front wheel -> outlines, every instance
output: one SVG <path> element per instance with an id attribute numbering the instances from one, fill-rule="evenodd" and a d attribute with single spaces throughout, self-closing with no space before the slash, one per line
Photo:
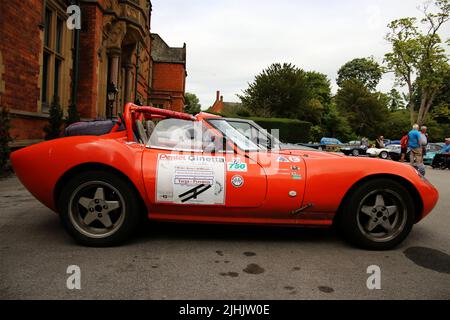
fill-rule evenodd
<path id="1" fill-rule="evenodd" d="M 352 152 L 353 156 L 358 157 L 359 155 L 359 150 L 358 149 L 354 149 Z"/>
<path id="2" fill-rule="evenodd" d="M 112 173 L 100 171 L 93 171 L 80 174 L 71 179 L 65 186 L 62 191 L 59 201 L 59 208 L 61 221 L 67 232 L 78 242 L 86 246 L 103 247 L 116 245 L 120 244 L 130 237 L 137 226 L 141 215 L 140 201 L 136 196 L 129 184 L 123 179 Z"/>
<path id="3" fill-rule="evenodd" d="M 383 159 L 388 159 L 389 155 L 388 152 L 384 151 L 380 153 L 380 157 Z"/>
<path id="4" fill-rule="evenodd" d="M 412 229 L 414 223 L 415 209 L 413 200 L 408 190 L 399 183 L 393 180 L 387 179 L 377 179 L 366 182 L 350 194 L 344 207 L 340 221 L 340 227 L 345 238 L 355 245 L 368 249 L 379 250 L 388 250 L 398 245 L 405 239 Z"/>

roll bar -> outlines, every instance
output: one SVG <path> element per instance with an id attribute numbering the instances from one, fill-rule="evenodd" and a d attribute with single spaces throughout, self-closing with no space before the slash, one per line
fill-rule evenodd
<path id="1" fill-rule="evenodd" d="M 197 119 L 192 115 L 175 111 L 157 108 L 149 106 L 139 106 L 132 103 L 127 103 L 124 108 L 123 118 L 122 116 L 118 122 L 110 132 L 116 132 L 124 122 L 125 128 L 127 132 L 127 137 L 128 141 L 134 141 L 134 136 L 133 129 L 136 120 L 141 120 L 146 119 L 148 120 L 156 118 L 159 119 L 172 118 L 195 121 Z"/>

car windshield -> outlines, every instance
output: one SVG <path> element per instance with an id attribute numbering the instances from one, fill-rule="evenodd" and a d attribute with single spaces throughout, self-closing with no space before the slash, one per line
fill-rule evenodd
<path id="1" fill-rule="evenodd" d="M 266 150 L 281 149 L 282 142 L 278 139 L 269 133 L 265 129 L 261 127 L 253 121 L 240 119 L 222 119 L 238 131 L 247 138 L 251 140 L 255 144 L 262 150 Z"/>
<path id="2" fill-rule="evenodd" d="M 386 149 L 394 151 L 396 150 L 400 150 L 401 148 L 401 146 L 399 145 L 389 145 L 385 147 L 387 148 Z"/>
<path id="3" fill-rule="evenodd" d="M 332 138 L 322 138 L 320 143 L 323 144 L 342 144 L 338 139 Z"/>
<path id="4" fill-rule="evenodd" d="M 432 152 L 437 152 L 441 150 L 442 148 L 442 147 L 436 144 L 431 144 L 427 145 L 427 146 L 426 150 Z"/>
<path id="5" fill-rule="evenodd" d="M 265 129 L 260 126 L 255 122 L 251 120 L 242 119 L 238 119 L 222 118 L 221 120 L 225 121 L 254 143 L 262 150 L 304 150 L 317 151 L 319 150 L 300 144 L 284 143 L 272 134 Z M 277 135 L 277 131 L 279 130 L 275 130 L 275 135 Z"/>
<path id="6" fill-rule="evenodd" d="M 257 151 L 267 149 L 260 146 L 255 143 L 246 135 L 241 132 L 243 130 L 239 130 L 233 126 L 228 122 L 224 119 L 211 119 L 207 121 L 221 132 L 225 137 L 231 141 L 238 147 L 242 150 L 247 151 Z"/>

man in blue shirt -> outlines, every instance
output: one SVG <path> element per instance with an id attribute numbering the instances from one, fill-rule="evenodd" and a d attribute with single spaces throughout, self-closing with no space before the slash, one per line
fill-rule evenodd
<path id="1" fill-rule="evenodd" d="M 442 153 L 450 153 L 450 138 L 446 138 L 445 141 L 445 147 L 439 152 Z"/>
<path id="2" fill-rule="evenodd" d="M 423 159 L 421 141 L 421 134 L 419 131 L 419 125 L 415 124 L 412 129 L 408 134 L 408 146 L 410 149 L 410 161 L 411 165 L 416 167 L 419 168 L 424 165 L 423 164 Z"/>

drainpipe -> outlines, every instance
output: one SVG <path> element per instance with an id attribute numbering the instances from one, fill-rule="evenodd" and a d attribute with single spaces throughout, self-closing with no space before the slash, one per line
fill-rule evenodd
<path id="1" fill-rule="evenodd" d="M 73 63 L 73 69 L 72 90 L 71 99 L 72 103 L 75 107 L 76 109 L 77 102 L 78 80 L 79 68 L 78 70 L 79 64 L 79 57 L 80 35 L 80 30 L 75 28 L 74 41 Z M 81 1 L 77 0 L 72 2 L 74 4 L 80 7 L 80 2 Z"/>
<path id="2" fill-rule="evenodd" d="M 142 103 L 142 101 L 138 101 L 138 85 L 139 69 L 140 51 L 140 44 L 138 41 L 137 45 L 136 54 L 136 65 L 135 78 L 134 93 L 135 103 L 139 103 L 138 102 Z"/>

